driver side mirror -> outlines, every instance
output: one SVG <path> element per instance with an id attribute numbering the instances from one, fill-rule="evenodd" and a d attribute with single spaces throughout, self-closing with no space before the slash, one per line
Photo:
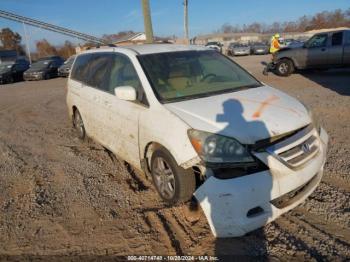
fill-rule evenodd
<path id="1" fill-rule="evenodd" d="M 135 88 L 131 86 L 119 86 L 114 89 L 114 92 L 117 98 L 121 100 L 128 101 L 135 101 L 137 97 L 137 94 Z"/>

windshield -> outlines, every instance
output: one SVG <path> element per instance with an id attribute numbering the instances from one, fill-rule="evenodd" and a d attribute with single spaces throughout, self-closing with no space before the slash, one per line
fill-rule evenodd
<path id="1" fill-rule="evenodd" d="M 238 47 L 236 48 L 243 47 L 248 47 L 248 45 L 244 44 L 234 44 L 234 47 Z"/>
<path id="2" fill-rule="evenodd" d="M 150 81 L 154 91 L 159 100 L 164 103 L 189 99 L 208 96 L 221 93 L 237 91 L 243 88 L 251 88 L 261 86 L 259 82 L 231 60 L 215 51 L 183 51 L 181 52 L 175 52 L 143 55 L 139 56 L 140 62 Z"/>
<path id="3" fill-rule="evenodd" d="M 31 67 L 33 69 L 44 69 L 48 67 L 50 63 L 50 61 L 40 61 L 33 63 Z"/>
<path id="4" fill-rule="evenodd" d="M 211 45 L 219 45 L 217 46 L 221 45 L 217 42 L 208 42 L 206 45 L 206 46 Z"/>
<path id="5" fill-rule="evenodd" d="M 1 64 L 0 67 L 0 73 L 3 73 L 8 71 L 12 68 L 12 64 Z"/>
<path id="6" fill-rule="evenodd" d="M 261 42 L 256 42 L 251 45 L 255 46 L 264 46 L 265 44 Z"/>

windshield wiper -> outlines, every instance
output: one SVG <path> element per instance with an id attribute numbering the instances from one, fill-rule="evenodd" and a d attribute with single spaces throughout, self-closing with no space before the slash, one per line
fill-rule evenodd
<path id="1" fill-rule="evenodd" d="M 253 85 L 248 85 L 230 88 L 206 93 L 195 94 L 193 95 L 180 97 L 176 97 L 168 99 L 162 99 L 162 102 L 165 103 L 176 102 L 188 100 L 195 99 L 212 96 L 227 93 L 240 91 L 248 89 L 253 88 L 261 87 L 263 85 L 257 84 L 251 84 Z"/>

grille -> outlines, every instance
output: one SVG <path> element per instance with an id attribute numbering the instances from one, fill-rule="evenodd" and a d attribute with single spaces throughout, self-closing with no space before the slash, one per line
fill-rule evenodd
<path id="1" fill-rule="evenodd" d="M 275 156 L 285 164 L 291 168 L 295 169 L 304 165 L 318 153 L 319 149 L 319 139 L 316 130 L 311 126 L 306 128 L 292 136 L 283 141 L 268 148 L 267 151 Z"/>

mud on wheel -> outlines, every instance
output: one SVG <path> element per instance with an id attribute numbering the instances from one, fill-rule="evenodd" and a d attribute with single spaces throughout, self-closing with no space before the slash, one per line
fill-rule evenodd
<path id="1" fill-rule="evenodd" d="M 153 154 L 151 160 L 151 172 L 154 185 L 159 194 L 163 200 L 169 204 L 174 204 L 184 202 L 191 199 L 192 195 L 195 190 L 195 177 L 192 170 L 186 170 L 177 165 L 176 161 L 172 156 L 167 150 L 163 148 L 158 148 Z"/>

